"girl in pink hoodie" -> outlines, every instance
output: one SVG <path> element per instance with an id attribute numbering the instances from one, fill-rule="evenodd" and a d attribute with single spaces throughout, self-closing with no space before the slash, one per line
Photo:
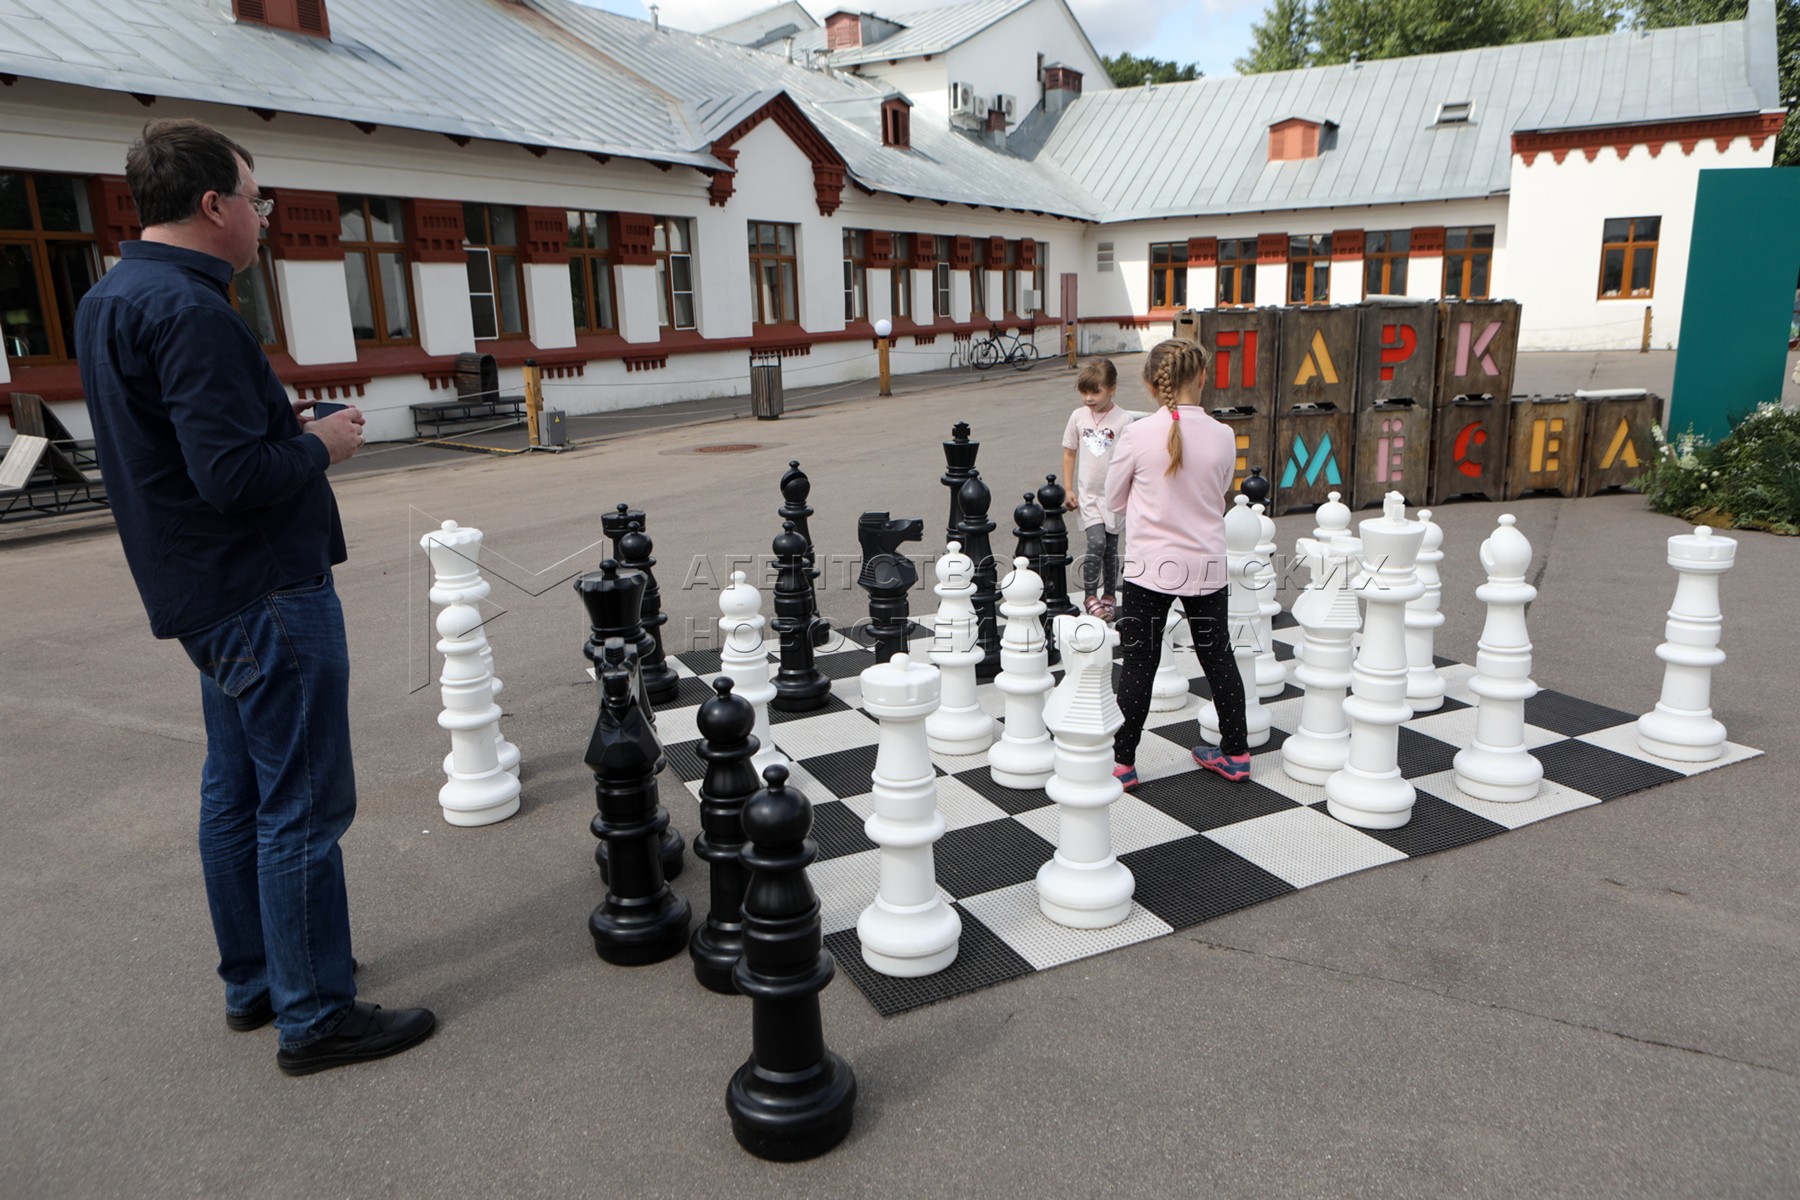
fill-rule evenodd
<path id="1" fill-rule="evenodd" d="M 1116 696 L 1126 721 L 1115 736 L 1115 775 L 1127 791 L 1138 786 L 1135 758 L 1150 703 L 1153 678 L 1159 660 L 1164 622 L 1172 601 L 1179 599 L 1192 627 L 1194 646 L 1219 713 L 1221 746 L 1197 746 L 1192 753 L 1197 764 L 1237 783 L 1250 779 L 1243 684 L 1229 642 L 1227 561 L 1223 517 L 1237 454 L 1232 430 L 1206 413 L 1198 401 L 1206 354 L 1193 342 L 1168 339 L 1150 350 L 1142 374 L 1157 411 L 1132 423 L 1119 435 L 1107 477 L 1105 507 L 1124 514 L 1127 547 L 1119 628 L 1124 664 Z"/>

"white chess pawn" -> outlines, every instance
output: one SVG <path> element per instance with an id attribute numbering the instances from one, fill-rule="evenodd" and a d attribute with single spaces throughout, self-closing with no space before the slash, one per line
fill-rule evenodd
<path id="1" fill-rule="evenodd" d="M 932 666 L 914 663 L 907 653 L 897 653 L 886 663 L 867 668 L 860 676 L 862 704 L 879 722 L 877 758 L 871 782 L 875 812 L 865 821 L 865 835 L 880 848 L 880 879 L 877 897 L 860 915 L 856 928 L 864 961 L 875 971 L 895 977 L 919 977 L 945 969 L 957 956 L 961 927 L 959 915 L 941 898 L 936 884 L 933 845 L 946 831 L 947 823 L 937 808 L 937 782 L 923 724 L 940 700 L 940 672 Z"/>
<path id="2" fill-rule="evenodd" d="M 1405 614 L 1405 636 L 1409 669 L 1406 699 L 1415 714 L 1435 711 L 1443 706 L 1446 684 L 1434 661 L 1435 632 L 1445 621 L 1441 608 L 1441 586 L 1439 566 L 1445 556 L 1442 550 L 1443 530 L 1432 521 L 1430 509 L 1421 509 L 1416 517 L 1426 530 L 1418 555 L 1416 570 L 1424 591 L 1419 598 L 1407 604 Z"/>
<path id="3" fill-rule="evenodd" d="M 1352 681 L 1353 639 L 1361 624 L 1360 607 L 1351 585 L 1358 558 L 1359 542 L 1345 534 L 1326 540 L 1303 538 L 1296 543 L 1296 556 L 1307 565 L 1312 577 L 1292 609 L 1304 633 L 1295 678 L 1304 689 L 1298 728 L 1279 747 L 1284 774 L 1300 782 L 1321 785 L 1348 761 L 1349 729 L 1343 704 Z"/>
<path id="4" fill-rule="evenodd" d="M 1248 508 L 1248 499 L 1240 493 L 1224 517 L 1229 579 L 1229 634 L 1234 657 L 1243 684 L 1248 747 L 1255 748 L 1268 743 L 1272 721 L 1268 710 L 1261 704 L 1255 682 L 1256 626 L 1259 610 L 1254 581 L 1258 567 L 1254 549 L 1261 532 L 1259 517 Z M 1199 721 L 1202 737 L 1217 745 L 1221 738 L 1216 702 L 1209 700 L 1200 710 Z"/>
<path id="5" fill-rule="evenodd" d="M 1454 782 L 1461 791 L 1480 800 L 1517 803 L 1532 798 L 1539 792 L 1544 767 L 1525 747 L 1523 703 L 1539 690 L 1530 677 L 1532 661 L 1525 608 L 1538 593 L 1525 579 L 1533 552 L 1528 540 L 1516 529 L 1513 514 L 1502 514 L 1496 529 L 1482 545 L 1479 557 L 1488 574 L 1488 582 L 1477 588 L 1476 596 L 1487 605 L 1487 615 L 1477 652 L 1476 671 L 1469 688 L 1479 697 L 1474 738 L 1454 756 Z"/>
<path id="6" fill-rule="evenodd" d="M 1405 641 L 1405 604 L 1423 593 L 1414 565 L 1426 528 L 1405 518 L 1405 501 L 1399 492 L 1388 492 L 1381 517 L 1360 522 L 1363 569 L 1357 580 L 1365 605 L 1362 645 L 1353 665 L 1353 693 L 1343 704 L 1352 729 L 1346 765 L 1326 779 L 1327 813 L 1349 825 L 1373 829 L 1395 829 L 1409 822 L 1417 792 L 1398 767 L 1398 729 L 1412 714 L 1404 696 L 1408 674 Z"/>
<path id="7" fill-rule="evenodd" d="M 1677 761 L 1706 762 L 1722 756 L 1728 735 L 1725 726 L 1714 717 L 1710 706 L 1711 673 L 1727 657 L 1719 647 L 1723 622 L 1719 595 L 1720 577 L 1734 565 L 1737 542 L 1701 525 L 1693 533 L 1669 537 L 1667 561 L 1679 574 L 1676 593 L 1665 627 L 1665 640 L 1655 652 L 1666 668 L 1659 702 L 1637 722 L 1638 745 L 1650 754 Z"/>
<path id="8" fill-rule="evenodd" d="M 994 721 L 977 703 L 976 667 L 985 655 L 979 643 L 978 617 L 973 606 L 975 563 L 961 552 L 960 543 L 950 542 L 934 567 L 938 582 L 934 589 L 941 603 L 934 619 L 933 640 L 927 657 L 942 671 L 942 704 L 926 721 L 927 738 L 932 752 L 954 756 L 974 755 L 989 749 L 995 739 Z"/>
<path id="9" fill-rule="evenodd" d="M 1123 722 L 1111 681 L 1112 649 L 1119 637 L 1096 616 L 1057 616 L 1053 630 L 1067 671 L 1045 706 L 1045 720 L 1055 737 L 1055 773 L 1047 786 L 1048 796 L 1058 804 L 1059 830 L 1056 853 L 1040 868 L 1036 880 L 1040 909 L 1049 920 L 1073 928 L 1099 929 L 1115 925 L 1129 917 L 1135 881 L 1129 869 L 1117 860 L 1112 848 L 1110 807 L 1123 792 L 1112 772 L 1114 735 Z"/>
<path id="10" fill-rule="evenodd" d="M 998 611 L 1005 622 L 1001 644 L 1001 671 L 994 682 L 1005 697 L 1005 715 L 1000 739 L 989 752 L 990 775 L 998 786 L 1024 790 L 1044 787 L 1054 771 L 1054 747 L 1042 715 L 1045 699 L 1055 682 L 1049 671 L 1047 647 L 1041 619 L 1046 607 L 1041 598 L 1043 582 L 1022 556 L 1014 559 L 1014 570 L 999 584 L 1002 600 Z"/>
<path id="11" fill-rule="evenodd" d="M 1181 631 L 1187 624 L 1187 618 L 1178 600 L 1172 607 L 1166 618 L 1159 663 L 1153 678 L 1150 709 L 1154 712 L 1177 711 L 1185 705 L 1190 695 L 1187 677 L 1183 673 L 1178 657 L 1178 641 Z"/>
<path id="12" fill-rule="evenodd" d="M 729 585 L 720 593 L 721 674 L 733 681 L 733 694 L 751 702 L 755 715 L 753 734 L 760 746 L 751 761 L 759 774 L 770 765 L 788 765 L 789 761 L 776 746 L 772 738 L 769 719 L 769 702 L 777 695 L 771 677 L 771 666 L 763 635 L 766 620 L 761 614 L 762 595 L 758 589 L 748 583 L 745 571 L 732 572 Z"/>
<path id="13" fill-rule="evenodd" d="M 492 697 L 491 674 L 482 656 L 479 635 L 482 617 L 463 592 L 446 592 L 446 604 L 435 622 L 440 636 L 436 649 L 446 657 L 440 681 L 444 707 L 438 718 L 439 725 L 451 733 L 452 747 L 446 781 L 437 795 L 447 824 L 471 827 L 496 823 L 513 815 L 520 807 L 520 781 L 499 764 L 494 733 L 502 711 Z"/>
<path id="14" fill-rule="evenodd" d="M 1264 699 L 1281 695 L 1287 684 L 1287 670 L 1274 653 L 1273 620 L 1282 610 L 1278 597 L 1278 577 L 1274 562 L 1278 552 L 1276 524 L 1260 503 L 1249 506 L 1259 521 L 1259 537 L 1254 551 L 1257 565 L 1252 581 L 1257 604 L 1254 671 L 1257 697 Z"/>
<path id="15" fill-rule="evenodd" d="M 459 526 L 454 520 L 445 520 L 439 529 L 428 532 L 421 540 L 421 547 L 426 550 L 434 572 L 434 580 L 428 598 L 437 605 L 449 604 L 451 595 L 461 593 L 469 604 L 477 605 L 491 593 L 491 586 L 480 573 L 479 566 L 483 535 L 480 529 Z M 497 719 L 494 726 L 497 758 L 503 769 L 517 778 L 521 754 L 516 745 L 506 740 Z M 491 679 L 491 692 L 496 701 L 503 688 L 502 680 L 494 673 L 494 657 L 483 625 L 474 632 L 481 656 Z M 453 769 L 449 756 L 444 759 L 444 770 L 448 773 Z"/>

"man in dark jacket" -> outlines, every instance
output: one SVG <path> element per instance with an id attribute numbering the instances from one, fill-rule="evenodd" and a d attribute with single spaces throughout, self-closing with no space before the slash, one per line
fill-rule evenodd
<path id="1" fill-rule="evenodd" d="M 348 649 L 331 567 L 348 557 L 327 469 L 361 447 L 363 418 L 353 407 L 317 420 L 287 398 L 258 341 L 227 299 L 232 276 L 255 263 L 271 202 L 260 195 L 248 151 L 199 121 L 152 121 L 127 154 L 127 178 L 143 227 L 142 240 L 122 244 L 122 260 L 82 299 L 75 328 L 81 377 L 124 553 L 157 637 L 178 639 L 199 671 L 208 747 L 201 783 L 200 850 L 231 1029 L 245 1031 L 276 1022 L 281 1070 L 301 1075 L 402 1051 L 429 1036 L 436 1022 L 428 1009 L 387 1010 L 357 999 L 340 839 L 354 817 L 356 799 L 348 715 Z"/>

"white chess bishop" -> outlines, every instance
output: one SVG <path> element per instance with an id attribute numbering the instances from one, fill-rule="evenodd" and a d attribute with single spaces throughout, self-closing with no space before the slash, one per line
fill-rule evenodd
<path id="1" fill-rule="evenodd" d="M 1475 591 L 1478 599 L 1487 604 L 1487 616 L 1478 645 L 1475 675 L 1468 686 L 1478 697 L 1475 733 L 1469 744 L 1455 754 L 1453 779 L 1458 789 L 1474 798 L 1497 802 L 1521 802 L 1537 796 L 1543 776 L 1543 766 L 1526 748 L 1524 734 L 1524 702 L 1539 690 L 1530 676 L 1533 656 L 1526 623 L 1526 606 L 1538 593 L 1526 580 L 1533 550 L 1511 514 L 1501 514 L 1497 529 L 1483 542 L 1479 556 L 1489 580 Z"/>
<path id="2" fill-rule="evenodd" d="M 1229 579 L 1229 635 L 1238 671 L 1243 683 L 1248 747 L 1253 749 L 1268 743 L 1272 722 L 1270 713 L 1261 703 L 1256 685 L 1255 661 L 1258 648 L 1256 628 L 1259 610 L 1254 580 L 1259 569 L 1255 549 L 1261 530 L 1260 518 L 1248 507 L 1248 499 L 1240 493 L 1224 517 Z M 1208 741 L 1218 745 L 1221 735 L 1216 703 L 1210 700 L 1200 709 L 1199 720 L 1202 736 Z"/>
<path id="3" fill-rule="evenodd" d="M 978 704 L 976 669 L 985 654 L 979 643 L 978 615 L 973 605 L 975 564 L 962 550 L 959 542 L 950 542 L 934 568 L 937 580 L 934 590 L 941 603 L 934 620 L 932 645 L 928 656 L 942 673 L 942 702 L 925 724 L 931 751 L 955 757 L 983 753 L 995 742 L 994 721 Z"/>
<path id="4" fill-rule="evenodd" d="M 872 969 L 889 976 L 916 978 L 947 968 L 958 952 L 961 927 L 960 917 L 942 898 L 936 885 L 933 846 L 946 830 L 946 821 L 937 808 L 937 780 L 923 724 L 940 700 L 940 671 L 935 667 L 913 662 L 907 653 L 897 653 L 888 662 L 865 669 L 860 676 L 862 706 L 880 722 L 876 764 L 871 781 L 875 812 L 865 821 L 865 835 L 880 848 L 880 882 L 877 897 L 860 915 L 856 928 L 864 961 Z"/>
<path id="5" fill-rule="evenodd" d="M 1665 625 L 1665 640 L 1655 651 L 1666 667 L 1660 699 L 1652 711 L 1641 716 L 1636 726 L 1639 744 L 1645 752 L 1675 761 L 1704 762 L 1719 758 L 1726 748 L 1727 728 L 1714 717 L 1710 704 L 1712 672 L 1727 657 L 1719 647 L 1723 623 L 1719 592 L 1721 576 L 1734 565 L 1737 542 L 1705 526 L 1697 526 L 1692 533 L 1669 537 L 1667 563 L 1679 573 L 1676 594 Z"/>
<path id="6" fill-rule="evenodd" d="M 447 520 L 437 529 L 429 532 L 420 540 L 434 571 L 434 581 L 428 597 L 436 605 L 448 605 L 452 595 L 461 594 L 468 604 L 477 606 L 491 594 L 491 586 L 480 573 L 480 558 L 483 541 L 482 530 L 459 526 L 455 520 Z M 521 756 L 517 746 L 504 738 L 497 715 L 493 728 L 497 758 L 502 768 L 517 778 Z M 483 623 L 470 633 L 489 674 L 491 693 L 496 702 L 503 688 L 502 682 L 494 672 L 494 658 Z M 453 768 L 451 758 L 447 755 L 442 766 L 447 775 Z"/>
<path id="7" fill-rule="evenodd" d="M 1123 788 L 1112 773 L 1113 737 L 1124 721 L 1111 682 L 1112 651 L 1120 636 L 1098 617 L 1061 615 L 1053 627 L 1067 673 L 1045 705 L 1045 720 L 1055 737 L 1055 773 L 1047 787 L 1048 796 L 1058 805 L 1059 831 L 1055 855 L 1039 869 L 1036 882 L 1040 910 L 1051 921 L 1074 928 L 1097 929 L 1119 924 L 1129 916 L 1136 883 L 1128 867 L 1118 861 L 1112 849 L 1110 806 L 1120 797 Z"/>
<path id="8" fill-rule="evenodd" d="M 1396 491 L 1385 495 L 1382 516 L 1359 524 L 1363 569 L 1356 580 L 1364 601 L 1363 641 L 1352 668 L 1353 693 L 1343 704 L 1352 729 L 1346 765 L 1326 779 L 1327 813 L 1346 824 L 1368 829 L 1394 829 L 1410 821 L 1417 792 L 1398 767 L 1398 730 L 1413 715 L 1405 700 L 1408 669 L 1405 641 L 1405 604 L 1423 593 L 1414 561 L 1425 536 L 1425 525 L 1406 519 L 1404 497 Z"/>
<path id="9" fill-rule="evenodd" d="M 766 622 L 761 614 L 762 596 L 759 590 L 748 583 L 745 571 L 732 572 L 729 585 L 720 593 L 721 674 L 733 680 L 734 694 L 752 703 L 755 716 L 753 732 L 759 747 L 751 760 L 759 776 L 770 765 L 789 765 L 788 760 L 775 745 L 770 729 L 769 704 L 776 694 L 771 675 L 771 666 L 763 634 Z"/>
<path id="10" fill-rule="evenodd" d="M 997 785 L 1022 790 L 1043 788 L 1054 773 L 1054 747 L 1042 715 L 1047 693 L 1054 687 L 1041 618 L 1047 608 L 1041 599 L 1043 583 L 1024 557 L 1014 558 L 1014 570 L 999 584 L 1002 598 L 999 611 L 1005 622 L 1001 646 L 1001 671 L 994 684 L 1006 697 L 1002 736 L 989 752 L 990 775 Z"/>

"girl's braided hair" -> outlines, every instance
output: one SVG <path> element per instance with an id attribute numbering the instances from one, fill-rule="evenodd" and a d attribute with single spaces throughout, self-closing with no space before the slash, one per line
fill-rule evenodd
<path id="1" fill-rule="evenodd" d="M 1143 366 L 1143 376 L 1159 405 L 1169 409 L 1174 416 L 1182 391 L 1201 378 L 1206 362 L 1205 352 L 1193 341 L 1170 339 L 1158 343 L 1149 353 Z M 1178 417 L 1171 424 L 1167 445 L 1170 461 L 1166 474 L 1174 474 L 1182 466 L 1182 442 Z"/>

